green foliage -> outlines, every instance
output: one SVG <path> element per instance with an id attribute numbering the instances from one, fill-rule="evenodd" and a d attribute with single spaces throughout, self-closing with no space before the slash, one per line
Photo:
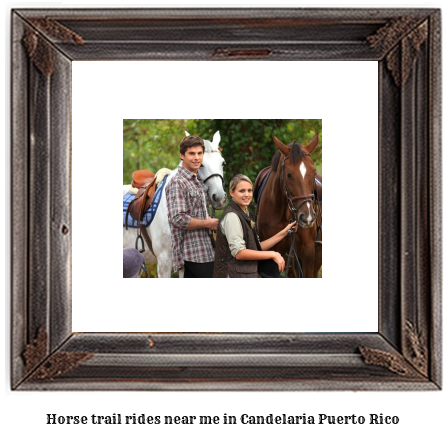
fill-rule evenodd
<path id="1" fill-rule="evenodd" d="M 132 172 L 139 169 L 147 169 L 154 172 L 161 168 L 166 167 L 172 169 L 177 167 L 180 160 L 178 152 L 178 146 L 185 135 L 186 120 L 159 120 L 137 119 L 123 119 L 123 184 L 129 184 L 132 180 Z"/>
<path id="2" fill-rule="evenodd" d="M 286 144 L 296 141 L 304 145 L 308 144 L 315 134 L 319 133 L 319 146 L 312 155 L 315 164 L 320 172 L 322 163 L 322 119 L 293 120 L 269 119 L 244 119 L 240 120 L 222 119 L 206 119 L 204 120 L 187 120 L 186 124 L 188 132 L 197 134 L 203 138 L 211 139 L 215 132 L 219 130 L 222 138 L 220 144 L 222 153 L 226 160 L 225 173 L 225 180 L 229 181 L 233 176 L 239 173 L 245 174 L 254 181 L 260 170 L 270 165 L 270 161 L 276 150 L 272 139 L 272 135 L 276 136 L 279 140 Z"/>
<path id="3" fill-rule="evenodd" d="M 309 143 L 315 133 L 319 133 L 319 145 L 312 155 L 313 159 L 318 171 L 322 171 L 322 119 L 289 120 L 273 119 L 246 119 L 240 120 L 220 119 L 175 119 L 163 120 L 125 119 L 123 123 L 123 183 L 128 184 L 131 180 L 132 172 L 137 169 L 148 169 L 154 172 L 163 167 L 176 168 L 179 162 L 178 147 L 185 134 L 185 129 L 191 134 L 195 134 L 205 139 L 212 140 L 214 133 L 219 130 L 221 135 L 220 147 L 226 162 L 224 179 L 228 182 L 236 173 L 244 173 L 254 181 L 259 171 L 270 164 L 271 159 L 276 151 L 272 138 L 272 134 L 286 144 L 296 141 L 304 145 Z"/>

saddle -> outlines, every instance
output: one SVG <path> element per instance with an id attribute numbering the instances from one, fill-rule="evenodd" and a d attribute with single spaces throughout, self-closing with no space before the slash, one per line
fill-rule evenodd
<path id="1" fill-rule="evenodd" d="M 132 218 L 140 222 L 144 215 L 144 214 L 150 207 L 156 188 L 156 175 L 148 170 L 138 170 L 132 173 L 132 187 L 139 189 L 134 200 L 129 204 L 128 211 Z"/>
<path id="2" fill-rule="evenodd" d="M 257 205 L 258 203 L 258 198 L 260 189 L 266 177 L 269 173 L 271 170 L 271 166 L 268 166 L 260 171 L 255 181 L 255 183 L 253 189 L 253 195 L 254 201 Z"/>
<path id="3" fill-rule="evenodd" d="M 145 213 L 150 207 L 156 188 L 156 175 L 148 170 L 138 170 L 133 172 L 132 181 L 132 187 L 139 189 L 134 200 L 129 205 L 126 215 L 126 230 L 127 228 L 127 224 L 128 214 L 130 214 L 133 219 L 137 220 L 140 233 L 137 237 L 135 244 L 136 249 L 140 252 L 144 252 L 145 250 L 141 235 L 142 233 L 150 251 L 154 254 L 151 240 L 147 232 L 146 228 L 141 222 Z M 138 249 L 138 242 L 140 239 L 142 243 L 142 250 Z"/>

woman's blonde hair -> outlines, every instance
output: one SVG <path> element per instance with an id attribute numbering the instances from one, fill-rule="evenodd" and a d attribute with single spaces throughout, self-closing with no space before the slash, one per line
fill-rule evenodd
<path id="1" fill-rule="evenodd" d="M 237 174 L 239 175 L 235 175 L 231 180 L 229 184 L 229 189 L 230 191 L 234 191 L 236 187 L 239 182 L 244 181 L 248 182 L 253 186 L 252 182 L 251 181 L 247 176 L 242 174 Z"/>

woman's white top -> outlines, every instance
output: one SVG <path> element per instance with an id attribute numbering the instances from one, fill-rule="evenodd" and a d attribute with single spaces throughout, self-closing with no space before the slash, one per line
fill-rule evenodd
<path id="1" fill-rule="evenodd" d="M 236 213 L 230 212 L 225 215 L 224 219 L 219 222 L 219 225 L 222 232 L 225 235 L 229 245 L 230 251 L 232 256 L 235 257 L 237 253 L 246 248 L 246 243 L 243 237 L 243 230 L 241 222 L 239 217 Z"/>

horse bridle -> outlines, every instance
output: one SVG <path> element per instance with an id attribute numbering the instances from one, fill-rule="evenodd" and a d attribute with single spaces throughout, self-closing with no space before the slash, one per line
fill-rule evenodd
<path id="1" fill-rule="evenodd" d="M 292 216 L 292 219 L 296 221 L 299 227 L 298 212 L 302 205 L 308 202 L 314 203 L 315 209 L 317 209 L 317 205 L 314 193 L 302 196 L 293 196 L 288 187 L 285 172 L 285 161 L 290 157 L 284 157 L 281 164 L 280 176 L 283 180 L 284 184 L 284 193 L 286 197 L 289 210 Z M 285 275 L 287 278 L 289 269 L 291 266 L 292 254 L 297 262 L 297 266 L 299 278 L 303 278 L 303 270 L 297 252 L 295 242 L 295 233 L 289 230 L 288 234 L 291 238 L 291 243 L 288 254 L 287 260 L 287 264 L 285 268 Z M 298 207 L 295 207 L 294 202 L 296 201 L 301 201 L 298 205 Z M 302 155 L 311 156 L 307 152 Z M 314 185 L 314 191 L 315 193 L 315 183 Z"/>
<path id="2" fill-rule="evenodd" d="M 223 190 L 225 191 L 225 183 L 222 175 L 218 174 L 219 173 L 215 173 L 210 175 L 206 178 L 203 181 L 204 185 L 210 178 L 214 177 L 218 177 L 221 179 L 222 183 Z M 216 232 L 209 230 L 213 248 L 215 248 L 215 243 L 217 236 L 217 232 Z M 211 217 L 214 218 L 216 217 L 215 210 L 212 204 L 211 207 Z"/>
<path id="3" fill-rule="evenodd" d="M 306 195 L 300 196 L 293 196 L 288 187 L 285 172 L 285 161 L 290 157 L 284 157 L 281 164 L 281 171 L 280 175 L 283 180 L 284 184 L 284 191 L 287 201 L 289 210 L 291 214 L 293 219 L 297 221 L 298 225 L 299 225 L 297 214 L 302 205 L 309 202 L 315 203 L 315 197 L 314 193 Z M 297 207 L 295 207 L 294 202 L 301 200 Z M 310 156 L 311 155 L 306 153 L 302 155 Z"/>
<path id="4" fill-rule="evenodd" d="M 222 186 L 225 191 L 225 183 L 222 175 L 218 174 L 219 173 L 215 173 L 210 175 L 202 181 L 204 182 L 202 183 L 206 183 L 210 178 L 214 177 L 218 177 L 220 178 L 222 182 Z"/>

